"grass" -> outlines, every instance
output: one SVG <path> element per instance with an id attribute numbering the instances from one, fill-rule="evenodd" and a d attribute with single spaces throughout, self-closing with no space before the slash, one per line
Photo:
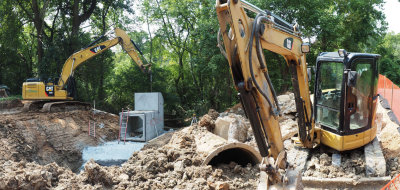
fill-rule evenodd
<path id="1" fill-rule="evenodd" d="M 13 100 L 18 99 L 22 99 L 22 95 L 12 95 L 12 96 L 0 98 L 0 101 Z"/>

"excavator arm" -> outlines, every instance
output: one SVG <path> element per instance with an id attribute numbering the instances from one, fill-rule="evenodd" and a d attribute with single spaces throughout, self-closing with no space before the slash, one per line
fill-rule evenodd
<path id="1" fill-rule="evenodd" d="M 268 159 L 264 159 L 263 167 L 261 168 L 269 174 L 269 178 L 272 183 L 282 182 L 282 177 L 278 174 L 277 169 L 286 167 L 286 153 L 284 149 L 281 132 L 278 121 L 280 110 L 275 91 L 269 77 L 265 58 L 263 54 L 263 49 L 282 55 L 286 61 L 291 73 L 298 115 L 298 127 L 299 142 L 305 147 L 312 147 L 314 139 L 314 123 L 310 98 L 305 53 L 309 47 L 308 45 L 303 43 L 296 28 L 277 16 L 270 12 L 261 10 L 253 5 L 243 0 L 216 0 L 216 7 L 220 28 L 220 34 L 223 38 L 223 42 L 226 52 L 222 53 L 226 55 L 230 66 L 236 89 L 240 92 L 240 98 L 246 114 L 250 121 L 261 156 L 265 158 L 272 157 L 275 159 L 275 163 L 268 163 Z M 256 12 L 257 16 L 253 19 L 248 17 L 246 11 Z"/>
<path id="2" fill-rule="evenodd" d="M 102 53 L 115 45 L 120 44 L 126 53 L 130 56 L 143 72 L 145 72 L 147 67 L 150 68 L 147 70 L 151 73 L 150 64 L 144 64 L 142 60 L 139 56 L 137 52 L 139 51 L 141 53 L 134 43 L 126 33 L 126 32 L 118 28 L 115 29 L 116 38 L 109 40 L 103 42 L 89 47 L 79 51 L 70 56 L 66 61 L 63 67 L 60 78 L 58 82 L 58 88 L 63 90 L 68 81 L 69 77 L 73 76 L 75 69 L 80 65 L 91 58 L 96 56 Z"/>

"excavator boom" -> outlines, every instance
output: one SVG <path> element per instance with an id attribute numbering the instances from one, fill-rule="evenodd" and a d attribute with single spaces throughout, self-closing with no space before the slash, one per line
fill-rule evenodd
<path id="1" fill-rule="evenodd" d="M 303 43 L 296 28 L 290 25 L 286 24 L 287 22 L 273 16 L 267 12 L 260 10 L 245 1 L 227 1 L 217 0 L 217 13 L 220 26 L 220 30 L 236 87 L 240 93 L 243 105 L 254 129 L 260 151 L 262 156 L 272 155 L 276 159 L 283 150 L 283 144 L 278 123 L 278 119 L 280 112 L 275 92 L 269 77 L 262 49 L 268 50 L 283 56 L 292 73 L 292 79 L 296 100 L 296 105 L 299 115 L 299 134 L 301 143 L 308 148 L 312 146 L 314 122 L 312 116 L 311 106 L 305 57 L 305 52 L 302 51 L 302 47 L 307 49 Z M 245 8 L 249 8 L 257 14 L 255 19 L 249 18 L 246 13 Z"/>
<path id="2" fill-rule="evenodd" d="M 236 88 L 240 93 L 240 98 L 246 114 L 250 121 L 261 156 L 265 158 L 272 157 L 275 159 L 274 163 L 269 163 L 267 158 L 261 167 L 261 170 L 267 172 L 269 180 L 273 183 L 277 183 L 282 182 L 282 178 L 277 170 L 286 167 L 286 154 L 278 121 L 280 110 L 275 91 L 271 82 L 263 53 L 263 49 L 276 53 L 284 57 L 292 75 L 292 80 L 298 114 L 298 131 L 300 143 L 305 147 L 312 147 L 314 138 L 314 123 L 309 91 L 305 54 L 309 48 L 308 44 L 303 44 L 296 27 L 289 24 L 287 22 L 268 11 L 264 11 L 249 3 L 243 0 L 233 0 L 227 1 L 221 0 L 217 0 L 216 6 L 219 23 L 227 58 L 229 63 Z M 256 12 L 257 16 L 253 19 L 249 18 L 246 11 Z"/>
<path id="3" fill-rule="evenodd" d="M 62 70 L 60 80 L 59 78 L 58 84 L 59 88 L 63 89 L 67 82 L 69 77 L 72 76 L 76 68 L 83 63 L 88 60 L 100 54 L 119 43 L 122 47 L 125 52 L 130 56 L 143 72 L 145 72 L 145 66 L 149 66 L 143 64 L 142 60 L 136 52 L 140 50 L 135 47 L 133 42 L 123 29 L 116 28 L 115 30 L 116 38 L 94 45 L 79 51 L 70 56 L 65 63 Z"/>

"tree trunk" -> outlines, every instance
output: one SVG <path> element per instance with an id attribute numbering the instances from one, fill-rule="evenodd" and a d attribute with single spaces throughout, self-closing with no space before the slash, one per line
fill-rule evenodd
<path id="1" fill-rule="evenodd" d="M 97 0 L 91 0 L 91 2 L 90 6 L 87 10 L 83 10 L 81 15 L 79 15 L 80 9 L 80 0 L 74 0 L 74 3 L 72 9 L 72 26 L 71 33 L 70 50 L 70 54 L 72 54 L 75 50 L 79 49 L 78 45 L 79 45 L 78 41 L 80 25 L 88 19 L 91 15 L 96 7 Z"/>
<path id="2" fill-rule="evenodd" d="M 34 14 L 33 17 L 34 26 L 35 26 L 37 33 L 37 39 L 36 37 L 37 45 L 37 54 L 38 64 L 40 65 L 44 64 L 42 62 L 42 60 L 44 54 L 42 36 L 43 32 L 44 20 L 44 13 L 46 10 L 47 6 L 47 2 L 45 1 L 43 6 L 40 10 L 37 1 L 38 0 L 32 0 L 32 9 Z M 40 68 L 44 68 L 43 66 Z"/>

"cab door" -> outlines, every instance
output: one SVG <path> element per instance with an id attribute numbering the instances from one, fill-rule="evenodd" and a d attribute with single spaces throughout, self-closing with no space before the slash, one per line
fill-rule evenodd
<path id="1" fill-rule="evenodd" d="M 341 130 L 341 123 L 340 112 L 342 91 L 342 87 L 344 64 L 341 62 L 319 62 L 317 70 L 317 76 L 315 96 L 314 105 L 315 103 L 315 113 L 316 123 L 321 125 L 323 129 L 334 133 L 339 134 Z"/>
<path id="2" fill-rule="evenodd" d="M 352 71 L 356 76 L 355 80 L 351 82 L 345 82 L 346 95 L 344 109 L 344 144 L 345 149 L 350 149 L 362 146 L 364 144 L 372 140 L 370 135 L 363 133 L 371 128 L 373 99 L 374 93 L 376 66 L 373 58 L 356 58 L 348 64 L 348 72 Z M 347 81 L 349 80 L 349 74 L 345 77 Z"/>

